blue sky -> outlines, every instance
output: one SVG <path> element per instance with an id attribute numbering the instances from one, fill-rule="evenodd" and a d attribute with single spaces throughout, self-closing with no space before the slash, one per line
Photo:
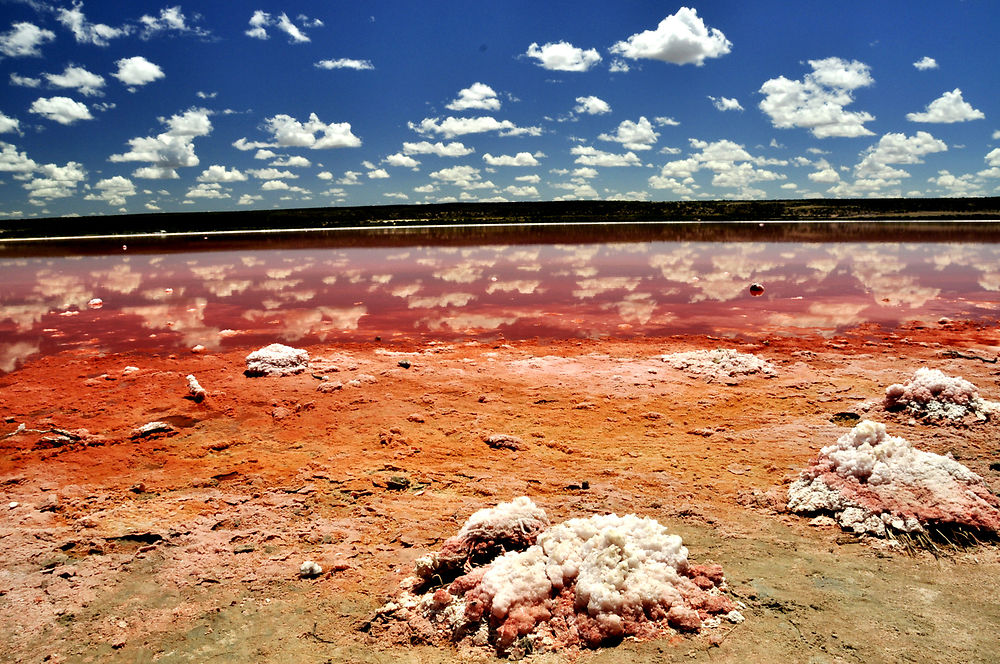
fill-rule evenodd
<path id="1" fill-rule="evenodd" d="M 0 1 L 0 219 L 18 217 L 503 200 L 610 199 L 644 200 L 997 195 L 1000 188 L 999 10 L 992 0 L 924 2 L 719 1 L 682 4 L 655 2 L 345 2 L 164 4 L 163 3 Z"/>

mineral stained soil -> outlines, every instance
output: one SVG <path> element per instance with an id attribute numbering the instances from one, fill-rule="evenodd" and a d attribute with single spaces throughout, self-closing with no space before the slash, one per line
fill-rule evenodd
<path id="1" fill-rule="evenodd" d="M 392 595 L 417 557 L 437 549 L 475 510 L 527 494 L 556 521 L 610 511 L 651 516 L 682 536 L 693 560 L 724 566 L 733 598 L 744 604 L 745 623 L 720 627 L 713 644 L 706 634 L 646 642 L 625 641 L 613 648 L 531 656 L 538 662 L 994 662 L 1000 660 L 1000 556 L 995 544 L 936 556 L 901 554 L 778 510 L 785 489 L 820 448 L 844 433 L 844 411 L 879 420 L 923 450 L 952 454 L 1000 491 L 1000 426 L 994 421 L 965 426 L 918 423 L 903 415 L 863 409 L 923 365 L 971 380 L 985 398 L 1000 398 L 999 334 L 996 325 L 938 324 L 887 331 L 864 327 L 829 339 L 775 337 L 749 342 L 695 336 L 632 340 L 311 346 L 312 370 L 280 379 L 244 377 L 246 348 L 162 356 L 71 353 L 37 359 L 0 380 L 0 631 L 0 660 L 14 662 L 423 662 L 492 661 L 494 656 L 426 646 L 375 642 L 361 629 L 374 610 Z M 777 367 L 777 376 L 714 380 L 689 376 L 657 359 L 661 354 L 719 347 L 753 353 Z M 521 449 L 492 448 L 483 441 L 493 433 L 518 437 Z M 193 374 L 209 395 L 199 403 L 188 397 L 186 375 Z M 325 571 L 317 578 L 298 577 L 304 560 L 317 561 Z M 146 435 L 133 431 L 156 420 L 170 426 Z"/>

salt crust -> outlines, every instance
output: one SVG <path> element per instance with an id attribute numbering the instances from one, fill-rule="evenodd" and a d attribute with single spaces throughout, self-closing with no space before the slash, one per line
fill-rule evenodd
<path id="1" fill-rule="evenodd" d="M 950 376 L 937 369 L 923 367 L 917 370 L 912 378 L 903 384 L 894 384 L 887 387 L 884 405 L 887 410 L 904 408 L 917 417 L 934 420 L 961 420 L 970 414 L 979 420 L 986 420 L 991 414 L 1000 411 L 1000 403 L 988 401 L 979 396 L 977 388 L 970 382 L 960 377 Z"/>
<path id="2" fill-rule="evenodd" d="M 815 462 L 788 489 L 788 508 L 795 513 L 831 513 L 844 529 L 884 537 L 888 528 L 902 532 L 921 532 L 929 525 L 960 525 L 997 531 L 1000 526 L 1000 502 L 991 493 L 982 478 L 952 458 L 916 449 L 904 438 L 888 435 L 884 424 L 865 419 L 831 445 L 824 447 Z"/>
<path id="3" fill-rule="evenodd" d="M 752 354 L 744 353 L 731 349 L 713 349 L 683 352 L 660 356 L 661 360 L 674 368 L 696 376 L 712 379 L 732 379 L 739 376 L 762 374 L 769 378 L 778 374 L 774 366 Z"/>
<path id="4" fill-rule="evenodd" d="M 246 358 L 247 374 L 253 376 L 284 376 L 302 373 L 306 370 L 309 360 L 307 351 L 275 343 L 250 353 Z"/>
<path id="5" fill-rule="evenodd" d="M 440 553 L 421 558 L 415 565 L 417 577 L 409 580 L 402 595 L 382 608 L 373 620 L 396 626 L 387 630 L 403 640 L 462 641 L 470 645 L 491 645 L 504 654 L 519 637 L 526 637 L 535 651 L 580 645 L 596 646 L 607 639 L 629 635 L 653 637 L 678 629 L 695 631 L 715 614 L 736 623 L 743 619 L 731 601 L 718 593 L 724 582 L 720 566 L 689 566 L 683 541 L 652 518 L 610 514 L 568 520 L 549 528 L 546 513 L 525 496 L 513 501 L 473 513 L 456 536 L 447 540 Z M 486 550 L 493 541 L 517 542 L 525 534 L 531 535 L 519 549 L 505 552 L 478 568 L 473 563 L 473 552 Z M 447 583 L 447 570 L 466 572 L 448 585 L 434 589 L 434 584 Z"/>

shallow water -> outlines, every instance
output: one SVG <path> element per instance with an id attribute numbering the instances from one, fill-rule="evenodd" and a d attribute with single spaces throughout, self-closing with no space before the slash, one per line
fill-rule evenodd
<path id="1" fill-rule="evenodd" d="M 474 338 L 555 338 L 692 334 L 759 336 L 769 334 L 831 333 L 869 321 L 890 327 L 913 320 L 934 321 L 941 317 L 995 320 L 1000 299 L 1000 250 L 992 242 L 921 242 L 649 241 L 548 243 L 408 244 L 397 241 L 329 244 L 306 237 L 276 246 L 265 241 L 219 250 L 176 250 L 168 245 L 138 252 L 115 248 L 104 254 L 11 257 L 10 250 L 0 260 L 4 286 L 0 299 L 0 371 L 10 371 L 28 358 L 75 348 L 106 352 L 176 352 L 200 344 L 210 349 L 279 341 L 290 344 L 371 340 L 389 341 Z M 753 282 L 765 287 L 762 296 L 751 295 Z"/>

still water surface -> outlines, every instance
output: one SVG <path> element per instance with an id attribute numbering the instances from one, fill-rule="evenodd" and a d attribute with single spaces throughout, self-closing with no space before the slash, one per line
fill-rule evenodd
<path id="1" fill-rule="evenodd" d="M 934 321 L 941 317 L 996 320 L 1000 303 L 1000 253 L 996 244 L 972 242 L 723 242 L 673 241 L 384 246 L 310 246 L 304 239 L 299 246 L 247 246 L 218 251 L 115 252 L 106 254 L 23 257 L 0 254 L 0 371 L 10 371 L 29 358 L 82 347 L 100 351 L 176 352 L 199 344 L 212 349 L 279 342 L 291 344 L 364 340 L 415 341 L 504 337 L 508 339 L 670 335 L 685 333 L 756 336 L 767 334 L 831 333 L 868 321 L 891 327 L 911 320 Z M 756 281 L 764 286 L 764 294 L 755 298 L 748 287 Z"/>

